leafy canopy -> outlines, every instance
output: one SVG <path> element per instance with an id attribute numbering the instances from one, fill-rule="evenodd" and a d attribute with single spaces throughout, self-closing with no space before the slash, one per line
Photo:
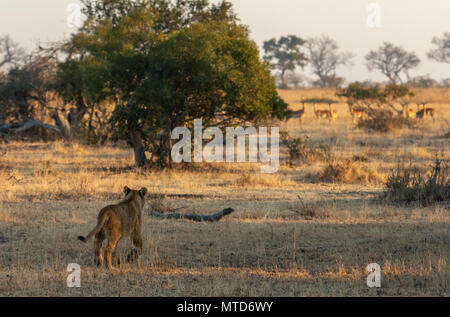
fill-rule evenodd
<path id="1" fill-rule="evenodd" d="M 88 19 L 80 31 L 72 40 L 71 56 L 82 70 L 81 75 L 89 68 L 95 75 L 83 76 L 82 94 L 115 100 L 116 106 L 111 122 L 114 126 L 117 138 L 129 140 L 135 148 L 142 145 L 143 149 L 159 157 L 160 164 L 167 165 L 167 157 L 162 157 L 169 153 L 171 130 L 178 126 L 189 126 L 195 118 L 202 118 L 205 124 L 212 123 L 218 115 L 225 118 L 223 122 L 228 124 L 245 121 L 258 122 L 270 116 L 283 119 L 289 116 L 287 105 L 277 94 L 268 64 L 260 60 L 257 46 L 249 37 L 249 31 L 245 26 L 239 25 L 229 3 L 225 1 L 212 5 L 207 1 L 137 1 L 131 5 L 129 1 L 85 1 Z"/>
<path id="2" fill-rule="evenodd" d="M 264 42 L 263 46 L 265 53 L 264 59 L 271 63 L 272 68 L 281 71 L 281 78 L 284 84 L 284 76 L 287 71 L 294 72 L 297 67 L 304 67 L 309 59 L 303 51 L 303 45 L 307 42 L 304 40 L 294 35 L 290 35 L 286 36 L 283 36 L 278 39 L 274 38 Z"/>

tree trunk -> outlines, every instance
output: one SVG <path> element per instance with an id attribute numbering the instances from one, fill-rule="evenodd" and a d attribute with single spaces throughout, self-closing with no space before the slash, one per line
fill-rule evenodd
<path id="1" fill-rule="evenodd" d="M 94 112 L 94 108 L 92 105 L 90 111 L 89 115 L 88 130 L 88 138 L 90 143 L 92 139 L 91 138 L 93 130 L 93 126 L 92 124 Z"/>
<path id="2" fill-rule="evenodd" d="M 88 105 L 94 110 L 94 106 L 89 103 L 89 101 L 87 105 L 83 96 L 79 96 L 76 101 L 75 106 L 70 109 L 70 112 L 67 118 L 70 128 L 70 133 L 72 137 L 74 137 L 78 136 L 80 123 L 82 122 L 84 116 L 88 110 Z"/>
<path id="3" fill-rule="evenodd" d="M 160 157 L 161 166 L 162 168 L 169 167 L 167 168 L 172 168 L 171 152 L 171 143 L 170 132 L 171 131 L 167 132 L 162 136 L 161 135 L 161 139 L 160 148 L 161 146 Z"/>
<path id="4" fill-rule="evenodd" d="M 149 211 L 149 215 L 165 219 L 184 219 L 191 220 L 197 222 L 211 222 L 218 221 L 225 216 L 230 214 L 234 212 L 234 208 L 227 208 L 223 210 L 222 211 L 212 215 L 201 215 L 191 214 L 169 213 L 164 213 L 166 214 L 156 211 Z"/>
<path id="5" fill-rule="evenodd" d="M 100 144 L 101 145 L 103 146 L 106 142 L 109 137 L 109 136 L 112 132 L 114 128 L 114 127 L 112 124 L 104 134 L 101 139 Z"/>
<path id="6" fill-rule="evenodd" d="M 61 129 L 59 127 L 43 123 L 33 120 L 29 120 L 25 122 L 12 123 L 2 126 L 0 126 L 0 133 L 9 134 L 14 134 L 26 131 L 34 127 L 38 127 L 43 129 L 50 130 L 54 131 L 58 133 L 61 133 Z"/>
<path id="7" fill-rule="evenodd" d="M 55 124 L 59 129 L 62 136 L 66 139 L 70 139 L 72 134 L 71 132 L 71 128 L 70 127 L 65 120 L 61 119 L 59 112 L 56 110 L 51 113 L 52 120 L 53 119 L 55 123 Z"/>
<path id="8" fill-rule="evenodd" d="M 134 150 L 135 158 L 135 163 L 137 167 L 141 167 L 145 166 L 148 162 L 148 161 L 145 154 L 145 149 L 143 144 L 142 135 L 140 131 L 136 130 L 132 130 L 130 133 L 130 140 Z"/>
<path id="9" fill-rule="evenodd" d="M 284 78 L 286 71 L 287 70 L 283 68 L 281 74 L 281 83 L 284 89 L 285 87 L 286 89 L 285 85 L 286 87 L 285 76 Z"/>

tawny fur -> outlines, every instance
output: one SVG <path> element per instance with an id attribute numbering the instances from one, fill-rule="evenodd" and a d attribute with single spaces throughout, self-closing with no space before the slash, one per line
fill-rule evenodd
<path id="1" fill-rule="evenodd" d="M 420 119 L 424 119 L 427 117 L 431 117 L 433 120 L 434 122 L 435 109 L 433 108 L 429 108 L 425 106 L 427 105 L 423 105 L 423 109 L 417 111 L 416 116 L 416 118 Z M 419 106 L 418 107 L 419 109 Z"/>
<path id="2" fill-rule="evenodd" d="M 416 113 L 411 109 L 409 107 L 407 114 L 408 118 L 414 118 L 416 117 Z"/>
<path id="3" fill-rule="evenodd" d="M 336 111 L 331 109 L 331 105 L 329 106 L 330 110 L 317 110 L 317 107 L 315 103 L 314 106 L 314 110 L 316 118 L 320 120 L 321 119 L 329 119 L 330 123 L 335 123 L 336 118 L 337 120 L 338 115 Z"/>
<path id="4" fill-rule="evenodd" d="M 366 109 L 359 107 L 353 107 L 353 106 L 349 104 L 349 110 L 352 117 L 352 120 L 354 124 L 356 124 L 358 119 L 364 120 L 366 116 Z"/>
<path id="5" fill-rule="evenodd" d="M 145 204 L 145 198 L 147 193 L 147 189 L 143 188 L 139 190 L 132 190 L 126 186 L 124 192 L 126 196 L 122 201 L 115 205 L 111 205 L 103 208 L 99 213 L 96 227 L 85 237 L 79 235 L 78 239 L 86 243 L 91 237 L 95 236 L 94 247 L 94 260 L 98 267 L 103 265 L 102 245 L 103 241 L 107 238 L 108 242 L 104 253 L 104 257 L 106 261 L 106 267 L 110 270 L 114 270 L 111 261 L 111 257 L 120 239 L 126 237 L 130 237 L 134 247 L 137 248 L 132 250 L 128 256 L 128 262 L 134 262 L 142 253 L 142 237 L 141 233 L 142 223 L 142 210 Z"/>
<path id="6" fill-rule="evenodd" d="M 299 118 L 300 124 L 302 123 L 302 119 L 305 117 L 306 113 L 305 105 L 303 102 L 303 108 L 301 110 L 295 111 L 292 112 L 292 118 Z"/>

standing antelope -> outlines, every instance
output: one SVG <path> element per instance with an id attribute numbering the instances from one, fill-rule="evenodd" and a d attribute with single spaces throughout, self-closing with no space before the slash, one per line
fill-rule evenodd
<path id="1" fill-rule="evenodd" d="M 300 124 L 302 123 L 302 119 L 304 118 L 306 114 L 306 110 L 305 103 L 302 103 L 303 108 L 301 110 L 295 111 L 292 112 L 292 118 L 299 118 Z"/>
<path id="2" fill-rule="evenodd" d="M 434 122 L 434 118 L 435 110 L 434 108 L 428 108 L 427 109 L 426 104 L 421 104 L 423 105 L 423 109 L 421 110 L 419 110 L 419 105 L 417 105 L 417 108 L 418 110 L 416 114 L 416 118 L 420 119 L 424 119 L 428 116 L 432 117 L 432 118 Z"/>
<path id="3" fill-rule="evenodd" d="M 348 104 L 349 110 L 352 117 L 352 120 L 355 125 L 358 119 L 364 120 L 364 119 L 366 115 L 366 111 L 364 108 L 358 107 L 354 107 L 350 104 Z"/>
<path id="4" fill-rule="evenodd" d="M 416 113 L 410 108 L 408 108 L 407 113 L 407 118 L 414 118 L 416 117 Z"/>
<path id="5" fill-rule="evenodd" d="M 434 118 L 435 110 L 434 108 L 426 108 L 426 116 L 431 116 L 434 122 Z"/>
<path id="6" fill-rule="evenodd" d="M 318 120 L 323 119 L 329 119 L 330 124 L 331 122 L 335 123 L 335 121 L 338 116 L 337 112 L 331 108 L 331 104 L 329 104 L 329 110 L 317 110 L 317 104 L 314 104 L 314 109 L 315 115 Z"/>

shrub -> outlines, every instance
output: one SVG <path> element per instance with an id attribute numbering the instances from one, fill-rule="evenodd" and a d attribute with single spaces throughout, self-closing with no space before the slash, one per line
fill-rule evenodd
<path id="1" fill-rule="evenodd" d="M 395 130 L 405 128 L 413 128 L 417 126 L 417 120 L 403 117 L 399 116 L 394 116 L 391 111 L 387 110 L 372 110 L 369 115 L 368 119 L 360 121 L 358 124 L 358 127 L 369 131 L 383 133 L 393 132 Z"/>
<path id="2" fill-rule="evenodd" d="M 290 210 L 301 216 L 306 218 L 307 219 L 322 219 L 329 218 L 331 214 L 327 211 L 322 209 L 321 206 L 320 207 L 318 203 L 305 203 L 300 195 L 298 195 L 298 199 L 299 201 L 298 205 L 293 208 Z"/>
<path id="3" fill-rule="evenodd" d="M 448 165 L 441 166 L 442 160 L 436 159 L 431 176 L 424 176 L 416 167 L 412 168 L 405 168 L 399 165 L 392 173 L 389 177 L 385 185 L 385 189 L 381 197 L 385 201 L 389 203 L 400 204 L 406 204 L 417 203 L 421 206 L 427 206 L 437 202 L 446 202 L 450 201 L 450 181 Z"/>
<path id="4" fill-rule="evenodd" d="M 334 183 L 370 183 L 379 182 L 381 178 L 376 172 L 364 166 L 362 167 L 358 166 L 354 161 L 350 160 L 346 160 L 344 161 L 337 161 L 329 163 L 324 169 L 321 174 L 319 179 L 322 181 Z"/>
<path id="5" fill-rule="evenodd" d="M 308 137 L 302 138 L 291 138 L 287 132 L 283 132 L 281 136 L 283 144 L 288 148 L 289 158 L 289 163 L 291 167 L 295 164 L 302 162 L 309 163 L 315 161 L 330 161 L 332 157 L 329 146 L 322 144 L 316 147 L 312 146 L 309 142 Z"/>
<path id="6" fill-rule="evenodd" d="M 352 157 L 352 161 L 355 162 L 368 162 L 369 160 L 368 158 L 362 155 L 355 155 Z"/>

